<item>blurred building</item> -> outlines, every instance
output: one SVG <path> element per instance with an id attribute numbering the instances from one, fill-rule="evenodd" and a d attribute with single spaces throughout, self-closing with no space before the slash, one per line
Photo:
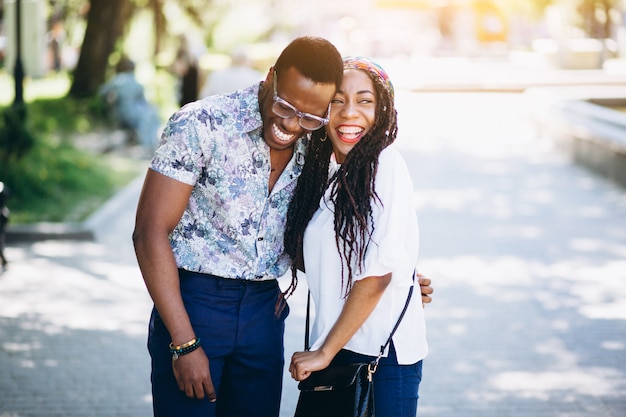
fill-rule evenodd
<path id="1" fill-rule="evenodd" d="M 546 55 L 546 59 L 563 68 L 599 68 L 605 60 L 619 55 L 626 41 L 626 0 L 618 1 L 616 7 L 609 13 L 611 20 L 610 36 L 605 39 L 594 39 L 577 26 L 580 12 L 573 2 L 555 0 L 543 16 L 534 16 L 530 13 L 522 13 L 503 0 L 319 0 L 315 2 L 300 0 L 276 0 L 271 3 L 280 19 L 277 27 L 296 28 L 296 33 L 286 31 L 289 37 L 304 34 L 316 34 L 329 38 L 343 54 L 361 54 L 385 57 L 417 55 L 506 57 L 511 50 L 526 51 Z"/>
<path id="2" fill-rule="evenodd" d="M 46 2 L 43 0 L 21 0 L 21 57 L 24 70 L 26 75 L 33 77 L 40 77 L 44 75 L 46 67 L 46 44 L 45 40 L 46 30 Z M 7 71 L 12 73 L 14 66 L 16 54 L 16 0 L 4 0 L 4 33 L 6 37 L 5 67 Z"/>
<path id="3" fill-rule="evenodd" d="M 344 0 L 340 2 L 333 0 L 320 0 L 316 2 L 285 0 L 274 1 L 279 16 L 289 16 L 286 20 L 290 22 L 302 33 L 318 34 L 326 37 L 335 43 L 343 54 L 362 54 L 387 57 L 403 55 L 448 53 L 452 54 L 476 52 L 487 45 L 506 43 L 509 36 L 509 29 L 506 17 L 491 0 Z"/>

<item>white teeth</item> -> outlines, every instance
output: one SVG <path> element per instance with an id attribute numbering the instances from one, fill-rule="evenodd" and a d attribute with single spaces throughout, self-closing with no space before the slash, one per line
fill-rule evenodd
<path id="1" fill-rule="evenodd" d="M 286 134 L 279 129 L 274 123 L 272 126 L 273 133 L 280 141 L 287 142 L 291 140 L 292 140 L 295 135 L 290 135 Z"/>
<path id="2" fill-rule="evenodd" d="M 338 129 L 339 133 L 343 135 L 356 134 L 362 133 L 363 129 L 355 127 L 356 128 L 346 128 L 348 127 L 344 128 Z"/>
<path id="3" fill-rule="evenodd" d="M 363 129 L 358 127 L 342 127 L 338 129 L 338 132 L 344 140 L 356 140 L 363 131 Z"/>

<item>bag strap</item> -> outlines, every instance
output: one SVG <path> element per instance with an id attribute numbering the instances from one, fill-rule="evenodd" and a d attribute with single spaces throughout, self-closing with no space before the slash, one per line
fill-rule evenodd
<path id="1" fill-rule="evenodd" d="M 391 342 L 393 336 L 397 330 L 409 306 L 412 295 L 414 289 L 415 277 L 415 272 L 414 270 L 412 277 L 413 284 L 411 286 L 404 306 L 402 311 L 391 332 L 385 344 L 381 346 L 380 352 L 374 364 L 373 368 L 370 367 L 370 373 L 374 373 L 382 356 L 384 353 L 384 351 Z M 305 321 L 305 338 L 304 347 L 306 351 L 310 351 L 310 345 L 309 347 L 310 339 L 309 331 L 310 319 L 310 303 L 311 295 L 309 289 L 307 296 L 307 311 Z"/>
<path id="2" fill-rule="evenodd" d="M 305 351 L 309 351 L 310 349 L 310 337 L 309 333 L 310 317 L 310 301 L 311 297 L 310 290 L 308 290 L 307 299 L 307 310 L 305 322 L 305 336 L 304 347 Z"/>
<path id="3" fill-rule="evenodd" d="M 377 366 L 384 353 L 384 351 L 391 342 L 393 336 L 397 330 L 407 310 L 411 300 L 414 288 L 415 278 L 415 270 L 412 276 L 413 283 L 410 288 L 405 304 L 401 313 L 385 344 L 381 346 L 379 354 L 375 362 Z"/>

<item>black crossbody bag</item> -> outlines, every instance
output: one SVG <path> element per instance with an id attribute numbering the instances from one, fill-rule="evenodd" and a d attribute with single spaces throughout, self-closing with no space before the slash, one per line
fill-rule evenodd
<path id="1" fill-rule="evenodd" d="M 336 366 L 332 365 L 322 370 L 313 372 L 309 377 L 298 384 L 300 392 L 294 417 L 374 417 L 374 407 L 373 376 L 384 353 L 405 314 L 410 302 L 414 287 L 414 283 L 410 288 L 404 307 L 392 331 L 384 345 L 382 345 L 378 357 L 372 362 Z M 305 350 L 309 351 L 310 295 L 309 291 L 307 302 L 307 312 L 305 326 Z"/>

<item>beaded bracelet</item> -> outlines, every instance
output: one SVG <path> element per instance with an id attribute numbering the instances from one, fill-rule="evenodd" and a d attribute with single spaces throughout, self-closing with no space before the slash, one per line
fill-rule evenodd
<path id="1" fill-rule="evenodd" d="M 174 361 L 178 359 L 179 356 L 185 355 L 194 351 L 200 347 L 200 338 L 195 338 L 190 341 L 182 345 L 174 346 L 173 343 L 170 343 L 169 347 L 172 358 Z"/>
<path id="2" fill-rule="evenodd" d="M 180 350 L 184 348 L 188 347 L 196 343 L 198 341 L 197 340 L 194 336 L 194 338 L 187 342 L 183 344 L 175 346 L 172 341 L 169 345 L 170 350 Z"/>

